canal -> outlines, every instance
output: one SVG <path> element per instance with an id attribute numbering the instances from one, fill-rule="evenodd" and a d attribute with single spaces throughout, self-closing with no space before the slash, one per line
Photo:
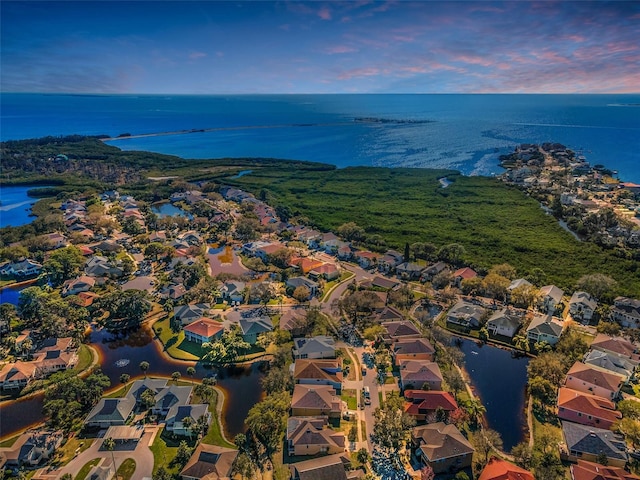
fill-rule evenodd
<path id="1" fill-rule="evenodd" d="M 158 341 L 153 341 L 153 335 L 149 328 L 144 327 L 126 337 L 117 337 L 103 330 L 92 331 L 89 338 L 91 345 L 97 349 L 100 355 L 101 370 L 111 379 L 111 389 L 120 387 L 120 374 L 128 374 L 133 378 L 142 376 L 139 363 L 146 360 L 150 365 L 146 375 L 155 375 L 170 376 L 174 372 L 179 371 L 185 381 L 189 379 L 186 370 L 190 365 L 196 368 L 195 379 L 201 379 L 213 373 L 217 373 L 218 385 L 225 393 L 225 399 L 223 411 L 223 427 L 228 438 L 232 440 L 235 435 L 245 431 L 244 421 L 250 408 L 263 398 L 263 394 L 260 382 L 262 375 L 257 364 L 245 367 L 237 367 L 214 370 L 205 368 L 200 364 L 173 360 L 162 354 L 161 345 Z M 6 437 L 31 425 L 45 421 L 42 411 L 43 394 L 0 408 L 0 437 Z"/>
<path id="2" fill-rule="evenodd" d="M 488 345 L 478 344 L 474 341 L 463 339 L 460 342 L 455 341 L 465 355 L 465 369 L 469 375 L 474 392 L 481 400 L 486 409 L 485 417 L 489 427 L 501 434 L 505 451 L 510 451 L 512 447 L 521 442 L 524 438 L 526 427 L 526 413 L 525 409 L 528 357 L 513 357 L 511 351 Z"/>

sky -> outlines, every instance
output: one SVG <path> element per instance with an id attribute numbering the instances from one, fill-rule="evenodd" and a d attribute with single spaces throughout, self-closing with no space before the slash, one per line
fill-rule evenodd
<path id="1" fill-rule="evenodd" d="M 345 0 L 337 2 L 159 1 L 42 2 L 1 0 L 0 5 L 0 86 L 1 92 L 227 94 L 316 93 L 640 93 L 640 1 L 598 2 L 541 1 L 537 2 L 450 1 L 431 2 Z"/>

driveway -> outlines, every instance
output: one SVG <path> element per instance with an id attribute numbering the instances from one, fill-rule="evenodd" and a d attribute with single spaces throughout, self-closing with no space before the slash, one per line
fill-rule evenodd
<path id="1" fill-rule="evenodd" d="M 117 444 L 113 452 L 113 457 L 118 466 L 128 458 L 133 458 L 136 463 L 136 469 L 131 480 L 141 480 L 152 477 L 154 462 L 153 454 L 149 448 L 153 441 L 159 426 L 145 426 L 145 430 L 143 436 L 137 444 Z M 87 450 L 81 453 L 63 468 L 59 470 L 59 474 L 57 478 L 61 478 L 65 473 L 69 473 L 74 477 L 86 463 L 97 458 L 106 458 L 104 465 L 109 465 L 112 461 L 112 452 L 102 448 L 103 439 L 98 438 Z"/>

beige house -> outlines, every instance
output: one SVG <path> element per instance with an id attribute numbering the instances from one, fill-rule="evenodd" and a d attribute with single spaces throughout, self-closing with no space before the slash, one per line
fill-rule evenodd
<path id="1" fill-rule="evenodd" d="M 344 433 L 335 431 L 328 427 L 328 421 L 327 417 L 289 417 L 287 424 L 287 434 L 286 439 L 288 447 L 289 455 L 301 456 L 302 455 L 335 454 L 344 452 L 346 443 Z"/>
<path id="2" fill-rule="evenodd" d="M 316 416 L 323 415 L 334 418 L 340 418 L 342 410 L 342 401 L 336 394 L 335 390 L 331 386 L 321 385 L 308 385 L 296 384 L 294 390 L 291 405 L 292 416 Z"/>
<path id="3" fill-rule="evenodd" d="M 569 388 L 586 394 L 598 396 L 607 399 L 611 400 L 616 398 L 624 380 L 622 376 L 580 362 L 576 362 L 571 368 L 567 374 L 565 385 Z"/>
<path id="4" fill-rule="evenodd" d="M 452 473 L 471 466 L 474 449 L 470 443 L 453 424 L 446 425 L 442 422 L 416 427 L 412 430 L 412 441 L 416 456 L 425 465 L 430 465 L 435 474 L 446 473 Z"/>
<path id="5" fill-rule="evenodd" d="M 238 454 L 238 450 L 200 443 L 194 451 L 189 460 L 181 471 L 179 476 L 183 480 L 228 480 L 232 479 L 231 472 L 234 461 Z"/>

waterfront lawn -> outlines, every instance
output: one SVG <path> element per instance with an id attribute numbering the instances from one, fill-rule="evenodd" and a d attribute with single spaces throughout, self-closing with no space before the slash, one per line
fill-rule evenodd
<path id="1" fill-rule="evenodd" d="M 154 332 L 163 344 L 166 352 L 175 359 L 191 361 L 198 361 L 204 353 L 201 346 L 185 339 L 184 331 L 180 330 L 176 335 L 171 328 L 170 319 L 167 318 L 156 321 L 153 325 Z"/>
<path id="2" fill-rule="evenodd" d="M 56 465 L 63 466 L 67 464 L 79 454 L 88 449 L 94 443 L 94 438 L 81 438 L 77 436 L 74 436 L 67 439 L 67 441 L 56 451 Z"/>
<path id="3" fill-rule="evenodd" d="M 136 464 L 135 460 L 131 458 L 127 458 L 118 468 L 116 474 L 116 478 L 124 480 L 130 480 L 134 473 L 136 468 Z"/>
<path id="4" fill-rule="evenodd" d="M 78 472 L 74 478 L 74 480 L 85 480 L 90 470 L 100 462 L 101 458 L 96 458 L 92 460 L 91 460 L 84 465 Z"/>
<path id="5" fill-rule="evenodd" d="M 82 344 L 78 349 L 77 356 L 78 354 L 78 361 L 74 368 L 74 372 L 82 372 L 90 366 L 93 359 L 93 354 L 91 349 L 86 345 Z"/>
<path id="6" fill-rule="evenodd" d="M 160 466 L 163 466 L 172 477 L 178 475 L 179 471 L 176 464 L 175 466 L 172 461 L 175 457 L 179 446 L 180 440 L 173 440 L 166 435 L 163 428 L 156 436 L 153 444 L 149 447 L 153 454 L 154 460 L 153 474 L 156 473 Z"/>
<path id="7" fill-rule="evenodd" d="M 219 392 L 215 389 L 209 404 L 208 409 L 212 418 L 207 434 L 203 437 L 202 442 L 206 444 L 216 445 L 229 448 L 236 448 L 236 446 L 228 441 L 223 437 L 222 430 L 217 410 L 217 405 Z M 197 398 L 197 394 L 193 396 Z"/>

